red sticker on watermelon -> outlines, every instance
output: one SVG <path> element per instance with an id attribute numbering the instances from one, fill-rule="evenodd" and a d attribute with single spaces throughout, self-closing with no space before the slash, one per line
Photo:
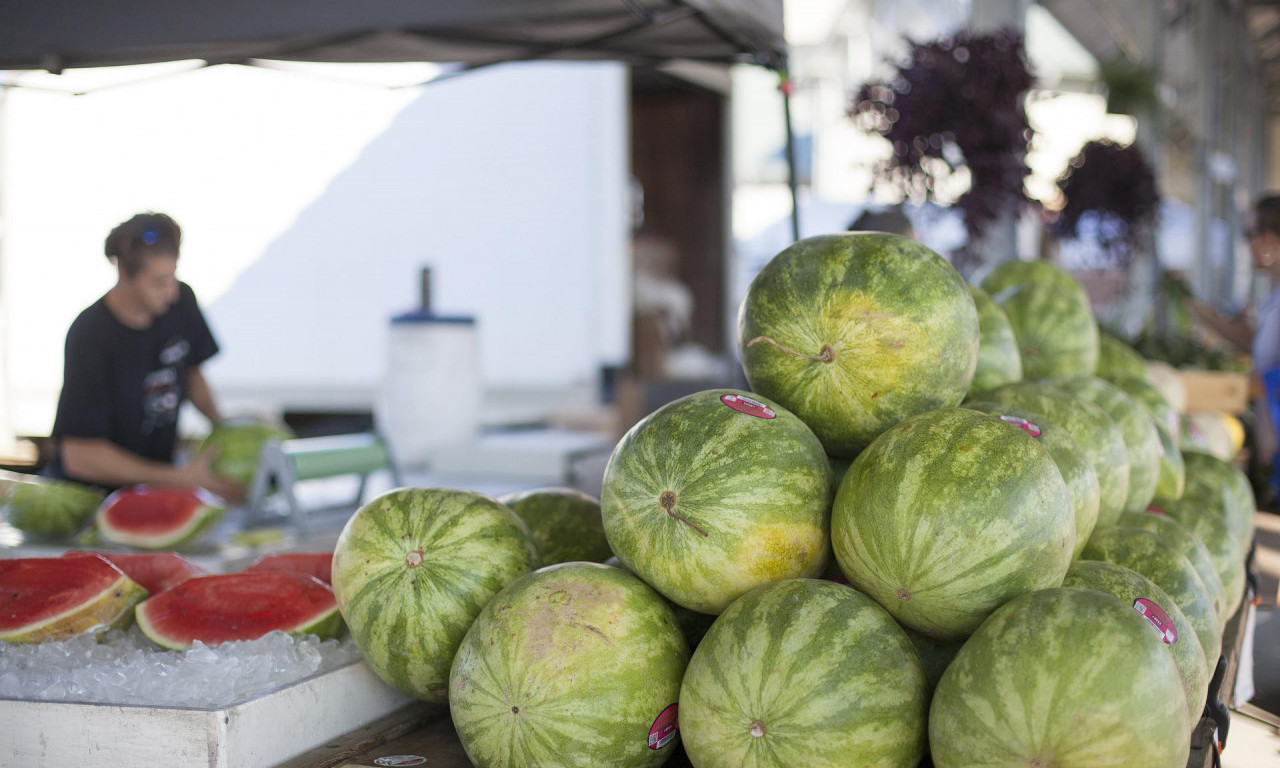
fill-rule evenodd
<path id="1" fill-rule="evenodd" d="M 678 734 L 678 704 L 673 703 L 664 709 L 657 717 L 652 725 L 648 735 L 648 745 L 651 750 L 658 750 L 666 746 L 673 741 Z"/>
<path id="2" fill-rule="evenodd" d="M 1156 628 L 1165 644 L 1173 644 L 1177 642 L 1178 633 L 1175 625 L 1166 612 L 1157 604 L 1147 598 L 1139 598 L 1134 601 L 1133 609 L 1145 618 Z"/>
<path id="3" fill-rule="evenodd" d="M 1025 419 L 1019 417 L 1008 415 L 1000 415 L 999 418 L 1005 422 L 1018 427 L 1031 436 L 1037 438 L 1042 435 L 1042 431 L 1037 425 Z"/>
<path id="4" fill-rule="evenodd" d="M 1164 516 L 1167 516 L 1167 512 L 1157 505 L 1152 504 L 1147 506 L 1145 511 L 1148 513 Z"/>
<path id="5" fill-rule="evenodd" d="M 751 416 L 764 419 L 775 419 L 777 414 L 772 408 L 757 400 L 742 395 L 728 394 L 720 398 L 721 402 L 730 408 L 741 413 Z"/>

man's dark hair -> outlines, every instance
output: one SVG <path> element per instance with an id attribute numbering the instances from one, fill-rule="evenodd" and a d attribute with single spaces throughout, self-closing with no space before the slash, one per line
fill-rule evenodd
<path id="1" fill-rule="evenodd" d="M 913 226 L 899 205 L 879 210 L 866 210 L 853 220 L 847 228 L 851 231 L 872 231 L 883 232 L 910 237 L 913 232 Z"/>
<path id="2" fill-rule="evenodd" d="M 147 212 L 137 214 L 114 228 L 106 238 L 104 250 L 107 257 L 116 259 L 127 276 L 134 276 L 141 270 L 146 259 L 155 256 L 178 256 L 181 243 L 181 228 L 171 217 L 162 213 Z"/>
<path id="3" fill-rule="evenodd" d="M 1254 206 L 1254 221 L 1253 228 L 1256 233 L 1270 232 L 1280 237 L 1280 194 L 1270 194 L 1259 199 Z"/>

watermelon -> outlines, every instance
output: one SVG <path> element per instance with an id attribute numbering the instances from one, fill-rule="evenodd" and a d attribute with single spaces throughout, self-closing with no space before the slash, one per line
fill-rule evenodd
<path id="1" fill-rule="evenodd" d="M 137 625 L 150 640 L 165 648 L 181 651 L 198 641 L 207 645 L 257 639 L 275 630 L 295 635 L 310 634 L 325 639 L 337 636 L 342 630 L 342 619 L 330 587 L 312 576 L 278 571 L 263 571 L 250 573 L 218 574 L 188 579 L 136 606 Z"/>
<path id="2" fill-rule="evenodd" d="M 712 390 L 694 394 L 666 405 L 633 427 L 615 447 L 603 479 L 602 509 L 604 526 L 610 546 L 627 568 L 674 602 L 700 613 L 719 614 L 728 604 L 758 585 L 787 578 L 818 576 L 828 562 L 828 520 L 833 490 L 830 466 L 819 441 L 798 417 L 775 403 L 733 390 Z"/>
<path id="3" fill-rule="evenodd" d="M 969 286 L 978 313 L 980 337 L 978 363 L 970 389 L 970 393 L 979 392 L 1022 380 L 1022 364 L 1016 338 L 1005 314 L 980 287 Z"/>
<path id="4" fill-rule="evenodd" d="M 105 494 L 93 487 L 69 481 L 25 476 L 8 475 L 4 480 L 0 503 L 10 524 L 15 528 L 33 537 L 47 539 L 64 539 L 83 529 L 90 520 Z"/>
<path id="5" fill-rule="evenodd" d="M 680 727 L 687 755 L 698 768 L 823 768 L 856 765 L 915 768 L 924 753 L 929 690 L 923 667 L 907 637 L 881 607 L 849 587 L 818 580 L 794 579 L 759 587 L 737 601 L 719 617 L 690 661 L 680 692 Z"/>
<path id="6" fill-rule="evenodd" d="M 1101 332 L 1099 336 L 1099 355 L 1095 376 L 1116 384 L 1122 379 L 1131 378 L 1147 380 L 1147 371 L 1144 359 L 1135 349 L 1109 333 Z"/>
<path id="7" fill-rule="evenodd" d="M 1253 538 L 1257 505 L 1249 480 L 1243 472 L 1228 462 L 1210 454 L 1190 452 L 1185 454 L 1186 480 L 1183 497 L 1190 501 L 1204 504 L 1207 513 L 1221 515 L 1226 519 L 1242 550 L 1247 551 Z"/>
<path id="8" fill-rule="evenodd" d="M 801 240 L 778 254 L 754 278 L 740 307 L 737 343 L 750 388 L 790 410 L 813 429 L 828 453 L 851 458 L 880 433 L 911 415 L 958 404 L 970 388 L 979 355 L 979 321 L 974 302 L 959 274 L 936 253 L 908 238 L 881 233 L 860 232 L 812 237 Z"/>
<path id="9" fill-rule="evenodd" d="M 1180 497 L 1185 483 L 1185 466 L 1180 451 L 1180 422 L 1178 414 L 1160 391 L 1148 379 L 1122 378 L 1111 380 L 1114 384 L 1146 406 L 1156 425 L 1160 441 L 1159 472 L 1156 489 L 1156 496 L 1175 499 Z"/>
<path id="10" fill-rule="evenodd" d="M 580 561 L 601 562 L 612 556 L 602 523 L 599 500 L 571 488 L 543 488 L 505 496 L 499 499 L 516 513 L 529 526 L 543 566 L 564 562 Z"/>
<path id="11" fill-rule="evenodd" d="M 332 570 L 333 552 L 322 552 L 320 553 L 281 553 L 265 555 L 259 558 L 244 570 L 245 572 L 268 571 L 283 571 L 312 576 L 327 584 L 332 584 Z"/>
<path id="12" fill-rule="evenodd" d="M 1114 524 L 1123 509 L 1128 494 L 1129 472 L 1127 451 L 1120 431 L 1105 411 L 1083 400 L 1043 384 L 1024 382 L 1003 387 L 982 394 L 981 400 L 1007 404 L 1044 416 L 1054 423 L 1066 429 L 1088 456 L 1097 476 L 1100 488 L 1100 500 L 1096 528 L 1103 528 Z"/>
<path id="13" fill-rule="evenodd" d="M 964 640 L 942 640 L 930 637 L 906 627 L 902 627 L 913 646 L 922 664 L 930 692 L 934 691 L 943 674 L 964 644 Z"/>
<path id="14" fill-rule="evenodd" d="M 677 750 L 679 686 L 689 660 L 689 650 L 669 608 L 654 591 L 630 573 L 604 565 L 580 562 L 550 566 L 518 579 L 486 604 L 461 643 L 449 676 L 449 703 L 453 722 L 468 757 L 478 768 L 594 767 L 657 768 Z"/>
<path id="15" fill-rule="evenodd" d="M 149 593 L 155 595 L 188 578 L 208 574 L 205 569 L 175 552 L 151 553 L 96 552 L 73 550 L 64 553 L 62 557 L 101 557 L 119 569 Z"/>
<path id="16" fill-rule="evenodd" d="M 1155 508 L 1149 507 L 1144 513 L 1124 513 L 1118 523 L 1119 526 L 1144 529 L 1164 537 L 1165 544 L 1184 556 L 1193 567 L 1203 583 L 1217 613 L 1220 627 L 1224 627 L 1230 615 L 1230 608 L 1224 585 L 1218 574 L 1213 558 L 1203 542 L 1185 526 L 1166 514 L 1158 513 Z"/>
<path id="17" fill-rule="evenodd" d="M 683 607 L 663 597 L 664 601 L 672 611 L 677 623 L 691 650 L 697 647 L 717 616 L 696 612 Z M 604 561 L 605 565 L 629 571 L 615 555 Z"/>
<path id="18" fill-rule="evenodd" d="M 1118 526 L 1095 532 L 1082 554 L 1083 559 L 1104 561 L 1124 566 L 1144 576 L 1165 590 L 1187 617 L 1203 648 L 1208 669 L 1215 666 L 1221 650 L 1221 637 L 1217 614 L 1207 590 L 1191 563 L 1160 535 L 1146 530 Z"/>
<path id="19" fill-rule="evenodd" d="M 1142 575 L 1122 566 L 1100 561 L 1076 561 L 1069 569 L 1063 586 L 1097 590 L 1119 598 L 1148 620 L 1177 665 L 1187 704 L 1187 717 L 1194 727 L 1205 707 L 1210 674 L 1203 648 L 1185 615 L 1163 589 Z"/>
<path id="20" fill-rule="evenodd" d="M 1186 499 L 1174 500 L 1157 498 L 1149 508 L 1152 513 L 1164 514 L 1180 523 L 1203 543 L 1211 556 L 1215 571 L 1221 581 L 1228 615 L 1234 614 L 1243 598 L 1247 576 L 1244 565 L 1246 552 L 1239 543 L 1225 517 L 1208 509 L 1203 503 Z"/>
<path id="21" fill-rule="evenodd" d="M 1024 378 L 1037 379 L 1073 375 L 1091 375 L 1095 372 L 1099 354 L 1098 329 L 1089 300 L 1083 289 L 1069 274 L 1046 262 L 1011 261 L 1000 264 L 983 280 L 981 286 L 1004 311 L 1018 341 Z"/>
<path id="22" fill-rule="evenodd" d="M 96 518 L 99 537 L 105 542 L 150 550 L 171 550 L 192 544 L 209 531 L 226 511 L 214 497 L 201 489 L 136 486 L 117 490 L 98 509 Z"/>
<path id="23" fill-rule="evenodd" d="M 1068 432 L 1042 415 L 1010 406 L 996 403 L 966 403 L 965 407 L 994 415 L 1005 421 L 1021 428 L 1040 442 L 1053 460 L 1065 482 L 1076 525 L 1076 534 L 1072 557 L 1078 557 L 1096 525 L 1100 501 L 1100 488 L 1096 473 L 1086 453 Z"/>
<path id="24" fill-rule="evenodd" d="M 0 559 L 0 641 L 14 643 L 37 643 L 47 640 L 60 640 L 87 632 L 100 635 L 111 629 L 123 628 L 133 619 L 135 604 L 147 597 L 147 591 L 102 557 L 77 557 L 73 558 L 34 558 Z"/>
<path id="25" fill-rule="evenodd" d="M 941 679 L 930 709 L 929 739 L 933 762 L 937 768 L 972 768 L 979 766 L 1062 768 L 1183 768 L 1187 763 L 1191 733 L 1183 707 L 1170 705 L 1185 699 L 1177 664 L 1147 620 L 1121 599 L 1097 591 L 1071 588 L 1043 590 L 1020 597 L 999 608 L 966 643 Z"/>
<path id="26" fill-rule="evenodd" d="M 442 702 L 447 699 L 450 662 L 468 629 L 487 602 L 505 586 L 534 568 L 538 558 L 528 527 L 509 508 L 495 500 L 473 492 L 438 489 L 395 489 L 365 504 L 347 521 L 335 548 L 332 565 L 333 591 L 353 638 L 369 666 L 393 688 L 429 701 Z"/>
<path id="27" fill-rule="evenodd" d="M 1160 443 L 1158 431 L 1146 407 L 1114 385 L 1094 377 L 1080 376 L 1053 380 L 1051 384 L 1070 394 L 1090 402 L 1105 411 L 1119 429 L 1126 447 L 1129 464 L 1129 484 L 1124 507 L 1125 511 L 1141 512 L 1154 497 L 1160 470 Z"/>
<path id="28" fill-rule="evenodd" d="M 972 632 L 995 608 L 1022 593 L 1059 585 L 1073 555 L 1076 525 L 1063 479 L 1049 455 L 1029 433 L 996 417 L 966 409 L 945 409 L 911 418 L 880 436 L 855 460 L 838 491 L 832 514 L 832 541 L 839 566 L 854 587 L 876 600 L 903 625 L 937 638 L 960 638 Z"/>
<path id="29" fill-rule="evenodd" d="M 214 449 L 218 452 L 211 466 L 213 472 L 231 479 L 243 486 L 248 487 L 257 471 L 261 449 L 270 439 L 281 440 L 291 439 L 295 436 L 287 427 L 255 422 L 226 422 L 214 426 L 197 451 L 202 454 Z"/>

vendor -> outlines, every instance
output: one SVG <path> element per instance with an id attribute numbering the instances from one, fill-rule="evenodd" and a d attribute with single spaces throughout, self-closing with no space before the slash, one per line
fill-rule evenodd
<path id="1" fill-rule="evenodd" d="M 200 366 L 219 350 L 190 287 L 176 278 L 182 231 L 173 219 L 161 213 L 141 213 L 114 228 L 105 240 L 105 254 L 117 271 L 117 284 L 80 314 L 67 332 L 63 383 L 53 433 L 56 450 L 50 471 L 53 475 L 111 488 L 137 484 L 204 488 L 228 500 L 242 500 L 245 490 L 237 483 L 211 471 L 212 454 L 201 455 L 185 466 L 174 466 L 179 408 L 187 399 L 215 425 L 222 418 Z"/>

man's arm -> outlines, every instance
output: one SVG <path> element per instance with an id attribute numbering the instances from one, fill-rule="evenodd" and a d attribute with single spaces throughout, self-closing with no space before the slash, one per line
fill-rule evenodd
<path id="1" fill-rule="evenodd" d="M 188 371 L 187 390 L 190 401 L 210 422 L 216 425 L 222 421 L 221 415 L 211 389 L 199 366 L 195 366 Z"/>
<path id="2" fill-rule="evenodd" d="M 61 443 L 63 468 L 69 476 L 79 480 L 113 486 L 144 484 L 163 486 L 202 487 L 228 500 L 241 501 L 245 490 L 233 481 L 212 472 L 210 466 L 215 456 L 208 453 L 198 456 L 191 464 L 181 467 L 145 459 L 104 439 L 63 437 Z"/>
<path id="3" fill-rule="evenodd" d="M 1202 302 L 1196 301 L 1191 303 L 1191 308 L 1197 320 L 1202 322 L 1220 335 L 1240 352 L 1247 353 L 1251 350 L 1253 335 L 1253 330 L 1248 322 L 1241 320 L 1232 320 L 1220 314 Z"/>

